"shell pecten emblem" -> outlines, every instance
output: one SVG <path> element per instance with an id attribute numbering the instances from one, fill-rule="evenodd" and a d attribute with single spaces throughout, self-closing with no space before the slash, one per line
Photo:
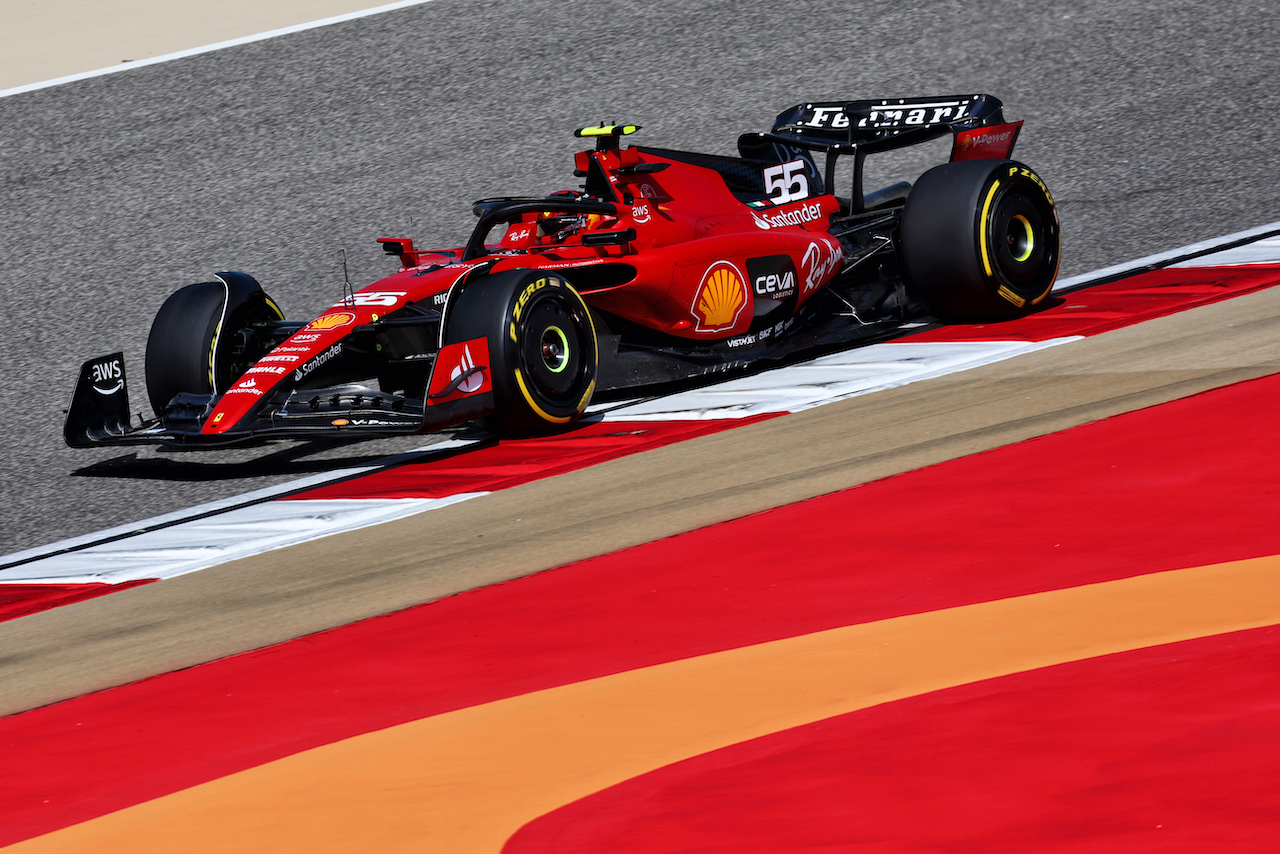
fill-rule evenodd
<path id="1" fill-rule="evenodd" d="M 351 324 L 356 320 L 356 316 L 350 312 L 337 312 L 339 313 L 327 314 L 317 318 L 307 325 L 306 329 L 315 330 L 327 330 Z"/>
<path id="2" fill-rule="evenodd" d="M 734 265 L 722 261 L 714 264 L 707 270 L 695 296 L 692 311 L 698 322 L 695 330 L 705 332 L 719 331 L 732 327 L 748 300 L 747 286 L 744 278 Z"/>

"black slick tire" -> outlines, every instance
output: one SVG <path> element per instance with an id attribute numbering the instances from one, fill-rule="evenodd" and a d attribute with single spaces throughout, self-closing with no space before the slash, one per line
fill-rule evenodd
<path id="1" fill-rule="evenodd" d="M 225 391 L 247 365 L 234 353 L 233 340 L 236 332 L 254 323 L 283 320 L 282 312 L 253 278 L 243 273 L 220 273 L 218 281 L 188 285 L 173 293 L 162 305 L 153 321 L 148 338 L 145 360 L 145 376 L 149 400 L 155 413 L 161 414 L 174 396 L 180 393 L 215 394 Z"/>
<path id="2" fill-rule="evenodd" d="M 908 196 L 902 216 L 900 250 L 904 277 L 909 291 L 942 320 L 964 321 L 1007 319 L 1028 314 L 1047 297 L 1056 278 L 1060 255 L 1059 223 L 1052 197 L 1043 181 L 1029 167 L 1013 161 L 975 160 L 944 164 L 922 174 Z"/>

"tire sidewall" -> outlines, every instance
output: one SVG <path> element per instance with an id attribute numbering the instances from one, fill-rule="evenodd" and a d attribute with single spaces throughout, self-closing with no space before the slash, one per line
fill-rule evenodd
<path id="1" fill-rule="evenodd" d="M 154 411 L 160 413 L 176 393 L 208 394 L 213 392 L 215 379 L 214 350 L 226 300 L 226 286 L 221 282 L 204 282 L 183 287 L 169 296 L 156 314 L 149 333 L 145 358 L 145 373 L 149 398 Z"/>
<path id="2" fill-rule="evenodd" d="M 171 294 L 159 309 L 149 332 L 144 366 L 149 399 L 155 412 L 160 413 L 176 393 L 217 394 L 225 391 L 239 375 L 233 365 L 229 338 L 236 331 L 255 322 L 283 319 L 282 312 L 252 277 L 242 273 L 227 272 L 219 274 L 219 280 L 188 285 Z"/>
<path id="3" fill-rule="evenodd" d="M 503 435 L 529 435 L 562 429 L 580 418 L 594 392 L 599 348 L 590 312 L 579 293 L 559 274 L 534 270 L 515 270 L 492 274 L 466 284 L 449 315 L 446 344 L 483 336 L 488 339 L 496 412 L 486 420 L 486 426 Z M 557 371 L 551 369 L 560 362 L 555 358 L 539 364 L 539 350 L 544 339 L 554 344 L 567 343 L 563 364 Z"/>

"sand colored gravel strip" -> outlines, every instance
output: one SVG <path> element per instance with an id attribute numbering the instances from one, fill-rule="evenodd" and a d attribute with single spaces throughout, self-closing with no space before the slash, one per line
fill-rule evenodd
<path id="1" fill-rule="evenodd" d="M 725 746 L 879 704 L 953 686 L 1095 656 L 1274 624 L 1280 611 L 1280 555 L 1219 565 L 1174 571 L 879 621 L 677 661 L 472 707 L 322 747 L 16 845 L 11 850 L 24 854 L 116 850 L 143 852 L 244 850 L 281 852 L 398 851 L 496 852 L 521 825 L 562 805 L 648 771 Z"/>
<path id="2" fill-rule="evenodd" d="M 50 0 L 6 4 L 0 28 L 0 91 L 189 50 L 373 8 L 384 4 L 348 0 L 225 0 L 215 3 L 194 2 L 178 3 L 161 0 Z"/>
<path id="3" fill-rule="evenodd" d="M 0 624 L 0 714 L 7 714 L 267 645 L 467 590 L 753 513 L 1280 370 L 1280 287 L 1024 356 L 1020 359 L 831 405 L 659 449 L 384 525 L 235 562 L 215 569 Z"/>

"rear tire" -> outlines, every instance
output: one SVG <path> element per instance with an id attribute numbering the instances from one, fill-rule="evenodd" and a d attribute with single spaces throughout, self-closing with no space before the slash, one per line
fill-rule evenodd
<path id="1" fill-rule="evenodd" d="M 976 160 L 944 164 L 928 171 L 918 180 L 907 198 L 901 221 L 901 255 L 907 288 L 940 319 L 970 321 L 1018 317 L 1030 313 L 1049 293 L 1056 277 L 1060 255 L 1059 224 L 1053 200 L 1043 181 L 1029 168 L 1014 161 Z"/>
<path id="2" fill-rule="evenodd" d="M 481 422 L 485 428 L 501 436 L 543 435 L 566 428 L 583 415 L 595 388 L 598 359 L 597 338 L 588 307 L 574 288 L 560 276 L 535 270 L 514 270 L 491 275 L 467 284 L 450 309 L 447 322 L 446 344 L 482 337 L 488 338 L 495 412 Z"/>
<path id="3" fill-rule="evenodd" d="M 162 413 L 174 396 L 180 393 L 215 394 L 225 391 L 255 359 L 233 352 L 235 333 L 255 323 L 283 320 L 281 311 L 253 278 L 243 273 L 222 273 L 218 281 L 194 284 L 179 289 L 163 303 L 154 320 L 149 334 L 145 359 L 145 377 L 150 404 L 157 414 Z"/>

